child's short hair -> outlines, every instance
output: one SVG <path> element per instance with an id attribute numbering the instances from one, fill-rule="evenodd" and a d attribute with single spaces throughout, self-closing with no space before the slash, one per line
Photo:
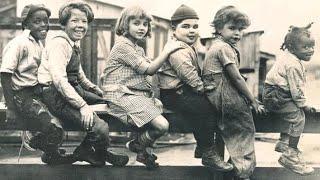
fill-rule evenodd
<path id="1" fill-rule="evenodd" d="M 151 37 L 151 22 L 153 19 L 151 15 L 147 13 L 144 9 L 139 6 L 130 6 L 132 7 L 125 8 L 121 13 L 120 17 L 117 21 L 115 29 L 116 30 L 116 34 L 120 36 L 121 35 L 125 35 L 129 34 L 129 21 L 135 18 L 146 18 L 148 22 L 148 30 L 146 34 L 146 36 Z"/>
<path id="2" fill-rule="evenodd" d="M 282 50 L 287 50 L 285 49 L 292 50 L 295 44 L 299 43 L 301 37 L 304 36 L 308 37 L 309 39 L 310 35 L 311 37 L 309 29 L 313 23 L 313 22 L 304 27 L 289 26 L 289 30 L 285 37 L 284 41 L 280 48 Z"/>
<path id="3" fill-rule="evenodd" d="M 28 4 L 30 5 L 26 5 L 23 9 L 21 13 L 22 26 L 22 30 L 24 30 L 27 25 L 27 22 L 31 15 L 35 12 L 40 10 L 44 10 L 47 14 L 48 17 L 50 17 L 51 13 L 51 11 L 42 4 Z"/>
<path id="4" fill-rule="evenodd" d="M 91 8 L 88 4 L 80 2 L 74 2 L 72 3 L 68 3 L 60 8 L 59 11 L 59 20 L 60 24 L 64 26 L 67 22 L 69 19 L 71 15 L 71 10 L 74 9 L 78 9 L 83 12 L 85 12 L 87 17 L 88 23 L 92 22 L 94 18 L 94 14 Z"/>
<path id="5" fill-rule="evenodd" d="M 245 14 L 239 11 L 233 6 L 226 6 L 217 11 L 217 12 L 211 25 L 211 26 L 215 27 L 216 31 L 222 29 L 226 23 L 231 22 L 235 25 L 239 27 L 248 28 L 246 27 L 250 26 L 250 22 L 249 17 Z"/>

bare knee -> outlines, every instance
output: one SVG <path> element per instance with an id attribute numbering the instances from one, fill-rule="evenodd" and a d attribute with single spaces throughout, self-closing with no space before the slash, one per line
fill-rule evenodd
<path id="1" fill-rule="evenodd" d="M 169 122 L 168 124 L 167 118 L 166 120 L 163 116 L 160 116 L 156 117 L 153 121 L 152 119 L 151 123 L 154 129 L 158 131 L 159 133 L 164 134 L 168 131 L 169 127 Z"/>
<path id="2" fill-rule="evenodd" d="M 109 128 L 108 123 L 104 121 L 96 116 L 94 118 L 94 125 L 92 129 L 92 131 L 99 135 L 108 137 L 109 132 Z"/>

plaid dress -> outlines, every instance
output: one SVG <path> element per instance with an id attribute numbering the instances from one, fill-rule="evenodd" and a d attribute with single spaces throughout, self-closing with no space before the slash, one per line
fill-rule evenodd
<path id="1" fill-rule="evenodd" d="M 121 35 L 112 49 L 105 69 L 101 78 L 102 88 L 104 91 L 104 96 L 109 102 L 109 113 L 114 116 L 120 119 L 123 123 L 140 127 L 146 124 L 158 116 L 162 114 L 162 105 L 160 101 L 153 97 L 151 82 L 151 78 L 145 74 L 146 71 L 150 65 L 150 60 L 145 55 L 143 48 L 133 43 L 125 37 Z"/>

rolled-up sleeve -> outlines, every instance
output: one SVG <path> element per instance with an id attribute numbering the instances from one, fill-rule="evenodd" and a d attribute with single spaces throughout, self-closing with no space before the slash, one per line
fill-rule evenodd
<path id="1" fill-rule="evenodd" d="M 230 64 L 235 64 L 237 59 L 237 57 L 233 50 L 229 47 L 225 46 L 222 46 L 219 50 L 217 54 L 218 56 L 218 60 L 219 58 L 220 62 L 222 65 L 224 67 Z"/>
<path id="2" fill-rule="evenodd" d="M 188 52 L 188 49 L 182 49 L 173 53 L 169 56 L 169 61 L 172 67 L 176 72 L 178 77 L 185 83 L 189 85 L 197 91 L 203 88 L 203 83 L 201 80 L 200 76 L 199 76 L 196 68 L 192 63 L 192 58 Z"/>
<path id="3" fill-rule="evenodd" d="M 70 47 L 67 47 L 70 45 L 64 40 L 63 40 L 57 38 L 57 39 L 53 40 L 49 47 L 47 48 L 48 58 L 48 67 L 50 73 L 52 77 L 53 82 L 56 88 L 69 103 L 76 108 L 79 109 L 86 104 L 86 103 L 82 97 L 78 94 L 70 84 L 68 81 L 67 75 L 66 68 L 68 64 L 70 56 L 68 51 L 70 51 Z"/>
<path id="4" fill-rule="evenodd" d="M 306 99 L 304 91 L 304 77 L 303 72 L 302 72 L 298 69 L 294 67 L 289 67 L 287 70 L 287 75 L 289 87 L 291 94 L 293 100 L 298 107 L 302 107 L 305 106 Z"/>
<path id="5" fill-rule="evenodd" d="M 137 53 L 137 51 L 131 46 L 127 44 L 121 44 L 115 49 L 117 52 L 118 56 L 118 60 L 123 63 L 131 67 L 140 74 L 145 74 L 146 70 L 149 68 L 150 64 L 147 58 L 141 54 Z"/>

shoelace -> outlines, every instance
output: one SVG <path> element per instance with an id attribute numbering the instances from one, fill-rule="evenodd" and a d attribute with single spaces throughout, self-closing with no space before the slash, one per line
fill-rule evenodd
<path id="1" fill-rule="evenodd" d="M 31 145 L 29 145 L 31 137 L 30 136 L 28 132 L 29 131 L 22 131 L 20 137 L 21 135 L 21 145 L 19 150 L 18 159 L 18 164 L 20 161 L 21 155 L 23 147 L 25 147 L 27 150 L 32 151 L 36 151 L 36 150 L 29 146 Z"/>

